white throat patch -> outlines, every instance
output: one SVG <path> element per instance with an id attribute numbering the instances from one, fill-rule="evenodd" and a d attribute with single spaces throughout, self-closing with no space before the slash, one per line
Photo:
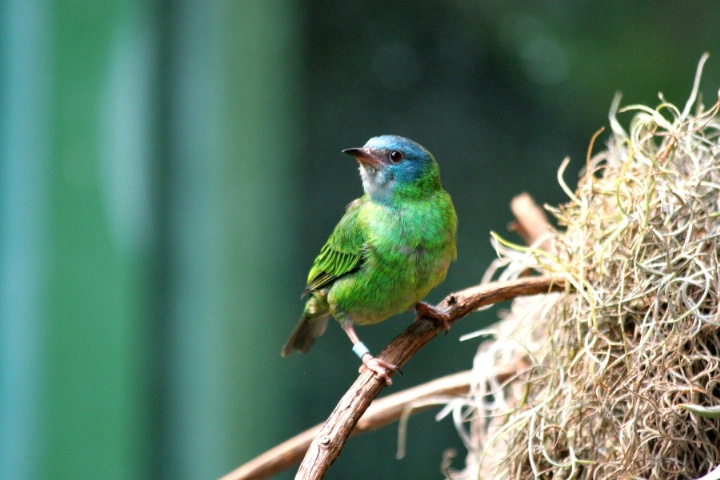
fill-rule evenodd
<path id="1" fill-rule="evenodd" d="M 382 202 L 388 201 L 392 198 L 395 181 L 394 179 L 387 178 L 383 172 L 366 165 L 361 164 L 359 168 L 363 186 L 364 192 L 374 200 Z"/>

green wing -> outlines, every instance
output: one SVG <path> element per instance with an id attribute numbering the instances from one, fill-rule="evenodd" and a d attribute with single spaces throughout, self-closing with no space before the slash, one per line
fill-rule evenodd
<path id="1" fill-rule="evenodd" d="M 354 201 L 348 205 L 346 212 L 334 230 L 316 258 L 308 276 L 307 286 L 302 295 L 322 288 L 342 276 L 358 269 L 362 263 L 364 239 L 364 235 L 358 220 L 360 210 L 366 201 L 365 197 Z"/>

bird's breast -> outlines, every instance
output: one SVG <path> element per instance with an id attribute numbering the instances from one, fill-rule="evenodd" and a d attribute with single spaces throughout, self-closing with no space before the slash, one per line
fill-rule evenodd
<path id="1" fill-rule="evenodd" d="M 329 302 L 334 318 L 350 318 L 354 323 L 362 325 L 376 323 L 410 308 L 428 294 L 430 290 L 444 279 L 450 262 L 454 255 L 454 225 L 444 222 L 442 211 L 429 202 L 391 207 L 369 203 L 365 205 L 358 216 L 365 240 L 362 266 L 357 271 L 336 281 L 330 292 Z"/>
<path id="2" fill-rule="evenodd" d="M 426 277 L 438 270 L 447 270 L 454 247 L 452 234 L 445 223 L 441 212 L 430 202 L 419 202 L 414 205 L 391 208 L 377 208 L 374 214 L 369 216 L 368 231 L 369 246 L 377 261 L 384 264 L 388 268 L 400 269 L 415 277 Z M 422 278 L 415 278 L 415 283 Z"/>

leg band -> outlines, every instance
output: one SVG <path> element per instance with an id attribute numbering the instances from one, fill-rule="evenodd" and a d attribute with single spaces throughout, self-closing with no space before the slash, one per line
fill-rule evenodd
<path id="1" fill-rule="evenodd" d="M 353 351 L 361 360 L 365 354 L 369 354 L 370 353 L 368 348 L 361 342 L 359 342 L 353 346 Z"/>

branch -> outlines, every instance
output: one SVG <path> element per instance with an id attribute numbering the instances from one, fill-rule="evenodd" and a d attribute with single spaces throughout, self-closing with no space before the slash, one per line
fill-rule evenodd
<path id="1" fill-rule="evenodd" d="M 374 402 L 358 422 L 350 436 L 376 430 L 398 420 L 403 413 L 415 403 L 427 398 L 439 396 L 456 396 L 468 393 L 471 379 L 471 371 L 468 370 L 440 378 L 387 396 Z M 318 424 L 271 449 L 222 477 L 220 480 L 261 480 L 280 472 L 301 461 L 313 439 L 321 429 L 322 424 Z M 498 369 L 492 376 L 502 383 L 517 373 L 518 368 L 512 364 Z M 431 407 L 431 405 L 412 408 L 412 414 L 420 413 Z"/>
<path id="2" fill-rule="evenodd" d="M 296 479 L 321 479 L 331 464 L 339 454 L 357 422 L 385 385 L 384 381 L 365 369 L 342 398 L 312 442 L 298 471 Z M 450 295 L 437 305 L 450 315 L 450 324 L 482 307 L 517 297 L 559 291 L 565 289 L 565 282 L 563 278 L 544 277 L 529 277 L 517 280 L 480 285 Z M 403 365 L 421 348 L 442 330 L 432 319 L 424 318 L 410 326 L 378 356 L 384 360 L 399 366 Z"/>
<path id="3" fill-rule="evenodd" d="M 518 233 L 528 245 L 532 245 L 542 237 L 546 237 L 539 246 L 543 250 L 550 251 L 552 239 L 547 235 L 552 232 L 552 228 L 545 213 L 534 201 L 528 193 L 522 193 L 513 198 L 510 205 L 512 213 L 516 217 L 517 221 L 510 224 L 508 228 Z"/>
<path id="4" fill-rule="evenodd" d="M 418 400 L 438 395 L 458 395 L 466 393 L 469 389 L 470 371 L 465 371 L 437 379 L 419 386 L 407 389 L 401 392 L 389 395 L 373 403 L 354 428 L 352 435 L 377 429 L 397 420 L 407 406 Z M 312 440 L 321 429 L 322 424 L 318 424 L 275 447 L 223 477 L 219 480 L 238 480 L 261 479 L 266 478 L 287 468 L 301 461 Z M 418 413 L 424 409 L 417 409 Z"/>

